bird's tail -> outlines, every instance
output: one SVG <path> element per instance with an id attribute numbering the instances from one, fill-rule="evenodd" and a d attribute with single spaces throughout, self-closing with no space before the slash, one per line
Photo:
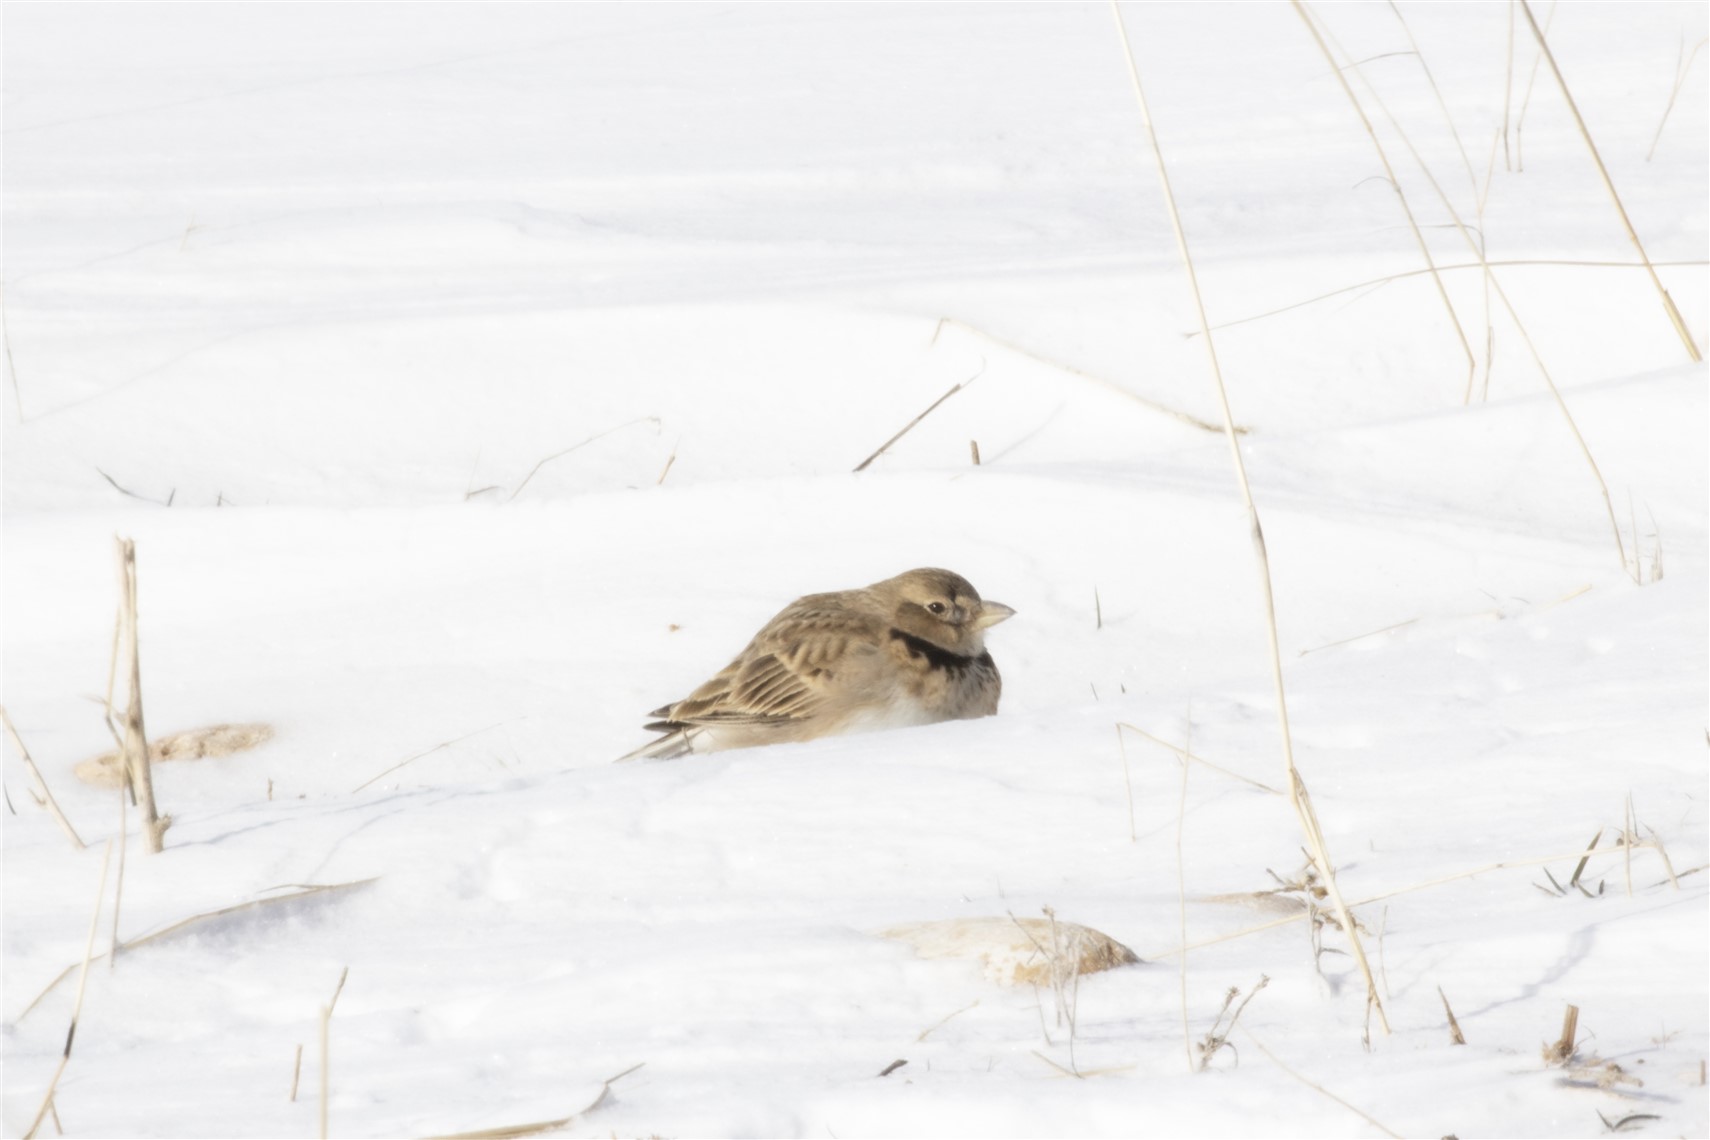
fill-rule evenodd
<path id="1" fill-rule="evenodd" d="M 624 762 L 641 759 L 673 759 L 693 752 L 692 731 L 687 725 L 675 729 L 641 747 L 618 758 L 615 762 Z"/>

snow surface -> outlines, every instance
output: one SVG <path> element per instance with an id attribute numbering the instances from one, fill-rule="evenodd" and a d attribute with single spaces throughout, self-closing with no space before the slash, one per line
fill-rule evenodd
<path id="1" fill-rule="evenodd" d="M 1185 420 L 1220 415 L 1109 8 L 1101 5 L 6 5 L 5 23 L 4 705 L 89 848 L 75 852 L 6 760 L 3 1130 L 27 1131 L 60 1060 L 77 977 L 29 1005 L 83 950 L 116 803 L 70 770 L 110 744 L 101 716 L 115 609 L 112 535 L 137 539 L 147 724 L 156 735 L 223 721 L 266 721 L 278 734 L 258 751 L 157 770 L 168 850 L 147 856 L 132 821 L 118 930 L 126 941 L 297 884 L 373 883 L 204 921 L 95 965 L 55 1104 L 66 1136 L 314 1135 L 321 1009 L 349 967 L 330 1025 L 332 1135 L 451 1133 L 571 1117 L 573 1135 L 1575 1135 L 1708 1133 L 1707 416 L 1704 385 L 1643 272 L 1635 256 L 1524 21 L 1505 3 L 1404 6 L 1420 57 L 1387 4 L 1320 8 L 1466 219 L 1478 221 L 1500 276 L 1599 464 L 1642 586 L 1623 569 L 1598 486 L 1512 322 L 1487 300 L 1477 271 L 1444 271 L 1479 364 L 1474 377 L 1428 277 L 1419 256 L 1364 129 L 1290 6 L 1128 5 L 1125 13 L 1214 324 L 1344 292 L 1216 333 L 1271 558 L 1297 762 L 1363 925 L 1394 1034 L 1367 1027 L 1363 985 L 1334 929 L 1316 962 L 1304 922 L 1231 938 L 1275 914 L 1213 898 L 1268 890 L 1302 866 L 1300 827 L 1285 799 L 1214 769 L 1179 763 L 1123 721 L 1273 789 L 1284 780 L 1257 573 L 1225 441 Z M 641 714 L 710 676 L 785 601 L 921 565 L 948 565 L 1020 612 L 991 637 L 1006 689 L 998 718 L 651 764 L 607 763 L 644 740 Z M 1702 348 L 1706 322 L 1707 63 L 1698 52 L 1649 161 L 1680 62 L 1707 33 L 1703 4 L 1534 4 L 1639 235 Z M 904 923 L 1049 908 L 1129 944 L 1147 963 L 1081 980 L 1073 1045 L 1046 995 L 992 986 L 974 962 L 924 960 L 877 932 Z M 1380 110 L 1367 105 L 1440 264 L 1470 257 Z M 1208 1073 L 1190 1074 L 1183 1034 L 1202 1040 L 1231 986 L 1246 993 L 1268 976 Z M 1630 799 L 1653 849 L 1596 855 L 1577 890 L 1558 896 L 1595 831 L 1609 850 Z M 1580 1007 L 1581 1069 L 1544 1064 L 1568 1003 Z M 947 389 L 977 376 L 859 476 L 849 470 Z M 1466 146 L 1465 164 L 1419 66 L 1424 59 Z"/>

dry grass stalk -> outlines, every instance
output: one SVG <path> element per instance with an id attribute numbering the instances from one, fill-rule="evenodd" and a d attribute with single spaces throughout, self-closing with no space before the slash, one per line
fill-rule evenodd
<path id="1" fill-rule="evenodd" d="M 1210 326 L 1214 332 L 1279 315 L 1344 295 L 1431 273 L 1433 269 L 1411 269 L 1363 281 L 1266 311 Z M 1435 265 L 1435 271 L 1441 273 L 1457 271 L 1503 268 L 1569 267 L 1580 268 L 1643 269 L 1642 263 L 1575 259 L 1503 259 Z M 1653 261 L 1656 267 L 1699 267 L 1710 263 L 1700 260 Z M 1196 330 L 1185 334 L 1190 339 L 1201 334 Z M 1480 214 L 1484 208 L 1480 202 Z"/>
<path id="2" fill-rule="evenodd" d="M 571 446 L 550 455 L 537 462 L 507 498 L 507 502 L 514 500 L 538 472 L 545 465 L 616 432 L 639 423 L 652 423 L 657 430 L 660 424 L 659 418 L 654 416 L 643 416 L 601 431 Z"/>
<path id="3" fill-rule="evenodd" d="M 1663 130 L 1674 106 L 1679 93 L 1701 49 L 1710 43 L 1710 39 L 1703 39 L 1694 45 L 1689 55 L 1684 52 L 1684 40 L 1681 45 L 1681 52 L 1677 57 L 1677 68 L 1675 81 L 1671 89 L 1668 101 L 1646 156 L 1646 161 L 1650 162 L 1653 158 Z M 10 351 L 8 346 L 8 361 L 10 361 Z"/>
<path id="4" fill-rule="evenodd" d="M 1466 1045 L 1466 1040 L 1444 992 L 1439 984 L 1437 988 L 1447 1017 L 1452 1045 Z"/>
<path id="5" fill-rule="evenodd" d="M 969 443 L 972 465 L 977 466 L 981 466 L 981 460 L 979 448 L 977 441 L 971 439 Z"/>
<path id="6" fill-rule="evenodd" d="M 1257 994 L 1268 985 L 1269 977 L 1262 974 L 1258 982 L 1236 1006 L 1234 1001 L 1240 994 L 1238 987 L 1232 987 L 1226 992 L 1223 1004 L 1203 1039 L 1196 1046 L 1198 1054 L 1193 1071 L 1205 1071 L 1217 1053 L 1227 1047 L 1236 1058 L 1237 1067 L 1239 1063 L 1239 1051 L 1227 1040 L 1245 1007 Z M 1226 1014 L 1229 1021 L 1223 1022 Z"/>
<path id="7" fill-rule="evenodd" d="M 1289 0 L 1325 57 L 1365 129 L 1382 165 L 1387 180 L 1396 194 L 1399 203 L 1465 356 L 1468 378 L 1466 388 L 1469 393 L 1476 371 L 1476 359 L 1454 307 L 1403 189 L 1371 122 L 1342 72 L 1336 65 L 1319 31 L 1316 20 L 1301 0 Z"/>
<path id="8" fill-rule="evenodd" d="M 429 1140 L 512 1140 L 568 1127 L 573 1121 L 591 1112 L 602 1104 L 616 1082 L 642 1068 L 645 1063 L 640 1063 L 604 1081 L 599 1092 L 591 1102 L 577 1111 L 560 1119 L 499 1127 L 460 1133 L 439 1135 Z"/>
<path id="9" fill-rule="evenodd" d="M 1388 0 L 1388 7 L 1402 28 L 1414 55 L 1440 109 L 1463 161 L 1469 180 L 1469 184 L 1475 197 L 1479 194 L 1477 180 L 1467 151 L 1432 72 L 1412 33 L 1409 25 L 1394 0 Z"/>
<path id="10" fill-rule="evenodd" d="M 1416 617 L 1376 630 L 1300 651 L 1298 656 L 1302 657 L 1322 650 L 1341 646 L 1404 628 L 1413 624 L 1421 619 Z"/>
<path id="11" fill-rule="evenodd" d="M 1149 741 L 1167 749 L 1183 760 L 1199 764 L 1211 770 L 1233 778 L 1272 795 L 1284 795 L 1282 791 L 1211 762 L 1127 722 L 1118 722 L 1118 730 L 1125 729 Z"/>
<path id="12" fill-rule="evenodd" d="M 1646 830 L 1652 835 L 1651 844 L 1662 859 L 1670 884 L 1678 891 L 1680 887 L 1678 879 L 1673 869 L 1672 862 L 1667 853 L 1660 836 L 1651 826 L 1645 825 Z"/>
<path id="13" fill-rule="evenodd" d="M 1127 800 L 1130 838 L 1131 843 L 1137 842 L 1137 832 L 1132 787 L 1128 760 L 1126 754 L 1125 741 L 1121 731 L 1121 724 L 1116 725 L 1116 731 L 1123 770 L 1126 796 Z"/>
<path id="14" fill-rule="evenodd" d="M 1541 52 L 1534 56 L 1515 129 L 1516 153 L 1516 166 L 1519 173 L 1524 171 L 1523 154 L 1523 134 L 1524 122 L 1528 109 L 1541 59 Z M 1550 8 L 1546 15 L 1544 27 L 1547 34 L 1552 24 L 1556 9 L 1555 0 L 1551 0 Z"/>
<path id="15" fill-rule="evenodd" d="M 144 724 L 140 677 L 140 652 L 138 636 L 138 590 L 135 545 L 131 539 L 115 539 L 121 594 L 121 626 L 128 665 L 128 699 L 124 722 L 123 744 L 131 788 L 142 813 L 142 825 L 150 853 L 162 852 L 164 832 L 171 826 L 171 817 L 158 814 L 154 796 L 149 751 Z"/>
<path id="16" fill-rule="evenodd" d="M 320 1057 L 319 1072 L 319 1092 L 317 1116 L 318 1122 L 318 1134 L 321 1140 L 327 1140 L 329 1133 L 328 1119 L 329 1111 L 330 1066 L 329 1049 L 331 1008 L 323 1005 L 320 1010 L 319 1031 Z"/>
<path id="17" fill-rule="evenodd" d="M 295 1049 L 292 1080 L 288 1099 L 291 1103 L 295 1103 L 299 1087 L 303 1047 L 300 1042 Z"/>
<path id="18" fill-rule="evenodd" d="M 1504 102 L 1501 135 L 1505 165 L 1505 170 L 1512 172 L 1514 168 L 1509 141 L 1513 84 L 1513 71 L 1515 40 L 1515 25 L 1514 0 L 1509 0 Z"/>
<path id="19" fill-rule="evenodd" d="M 119 860 L 108 953 L 108 963 L 110 971 L 116 967 L 120 944 L 118 932 L 122 900 L 128 831 L 128 817 L 126 789 L 122 784 L 118 789 L 119 812 L 120 816 L 117 838 Z"/>
<path id="20" fill-rule="evenodd" d="M 1626 796 L 1622 841 L 1626 889 L 1629 898 L 1633 896 L 1631 855 L 1634 843 L 1636 830 L 1634 826 L 1631 793 Z"/>
<path id="21" fill-rule="evenodd" d="M 377 881 L 376 877 L 335 884 L 306 886 L 287 894 L 253 900 L 194 915 L 173 923 L 163 928 L 120 944 L 119 951 L 127 952 L 167 938 L 187 928 L 230 915 L 282 903 L 296 901 L 322 894 L 337 893 L 366 886 Z M 20 1022 L 55 989 L 78 966 L 74 963 L 69 965 L 58 975 L 25 1007 L 16 1020 Z"/>
<path id="22" fill-rule="evenodd" d="M 8 378 L 10 378 L 19 425 L 27 422 L 21 399 L 21 390 L 10 344 L 9 331 L 6 320 L 4 300 L 0 297 L 0 344 L 3 344 Z"/>
<path id="23" fill-rule="evenodd" d="M 417 760 L 477 735 L 513 722 L 505 721 L 495 723 L 448 740 L 443 741 L 428 749 L 413 755 L 381 772 L 353 788 L 351 795 L 359 792 L 383 778 Z"/>
<path id="24" fill-rule="evenodd" d="M 1265 621 L 1288 790 L 1309 845 L 1321 869 L 1385 1033 L 1390 1033 L 1387 1017 L 1377 996 L 1376 984 L 1353 921 L 1335 879 L 1334 867 L 1316 816 L 1294 761 L 1282 675 L 1280 648 L 1268 554 L 1241 453 L 1233 417 L 1190 252 L 1140 78 L 1117 1 L 1110 0 L 1121 46 L 1154 156 L 1163 193 L 1187 276 L 1204 341 L 1236 477 L 1247 509 L 1263 595 Z M 1307 16 L 1297 0 L 1293 0 L 1303 19 Z"/>
<path id="25" fill-rule="evenodd" d="M 39 790 L 39 797 L 46 808 L 77 849 L 82 850 L 86 846 L 48 788 L 46 781 L 23 742 L 5 709 L 0 705 L 0 722 L 4 723 L 6 731 L 19 753 Z"/>
<path id="26" fill-rule="evenodd" d="M 1187 948 L 1187 914 L 1185 890 L 1185 863 L 1183 849 L 1183 837 L 1185 825 L 1185 813 L 1190 765 L 1185 759 L 1179 759 L 1181 774 L 1175 846 L 1178 892 L 1179 943 L 1181 947 L 1179 962 L 1179 990 L 1184 1044 L 1190 1072 L 1197 1070 L 1188 1019 Z"/>
<path id="27" fill-rule="evenodd" d="M 1369 1124 L 1391 1137 L 1400 1140 L 1400 1135 L 1377 1120 L 1368 1113 L 1294 1070 L 1284 1063 L 1252 1034 L 1250 1030 L 1244 1029 L 1249 1041 L 1264 1055 L 1286 1074 L 1329 1099 L 1359 1116 Z"/>
<path id="28" fill-rule="evenodd" d="M 1223 433 L 1222 424 L 1212 423 L 1133 393 L 1116 382 L 1057 361 L 958 320 L 946 317 L 940 319 L 934 333 L 933 342 L 937 340 L 938 332 L 946 326 L 953 326 L 1007 350 L 1056 370 L 1099 385 L 1140 405 L 1169 416 L 1198 429 L 1212 433 Z M 1238 425 L 1235 429 L 1238 434 L 1248 434 L 1251 428 Z"/>
<path id="29" fill-rule="evenodd" d="M 853 469 L 853 473 L 858 473 L 864 470 L 930 414 L 953 396 L 976 381 L 983 373 L 985 366 L 983 362 L 980 368 L 973 376 L 956 384 L 906 424 L 876 450 Z"/>
<path id="30" fill-rule="evenodd" d="M 70 1059 L 86 990 L 89 967 L 93 957 L 93 949 L 105 892 L 105 886 L 112 853 L 112 844 L 109 840 L 104 854 L 94 913 L 91 918 L 85 952 L 82 961 L 77 992 L 61 1057 L 39 1110 L 25 1136 L 25 1140 L 32 1140 L 50 1112 L 54 1112 L 54 1098 L 58 1083 Z"/>
<path id="31" fill-rule="evenodd" d="M 1701 362 L 1702 356 L 1672 298 L 1664 287 L 1654 269 L 1616 189 L 1543 33 L 1533 15 L 1527 0 L 1518 0 L 1519 6 L 1559 87 L 1627 234 L 1645 265 L 1653 284 L 1661 299 L 1667 315 L 1693 362 Z"/>
<path id="32" fill-rule="evenodd" d="M 1403 895 L 1444 885 L 1495 871 L 1531 867 L 1562 860 L 1579 858 L 1583 852 L 1575 851 L 1522 859 L 1501 861 L 1366 896 L 1350 903 L 1350 907 L 1364 907 Z M 1186 949 L 1195 950 L 1234 941 L 1308 919 L 1309 909 L 1303 905 L 1294 912 L 1270 921 L 1190 944 Z M 1162 960 L 1180 952 L 1181 947 L 1173 947 L 1148 954 L 1145 960 Z M 1215 897 L 1207 901 L 1247 901 L 1253 895 Z M 1697 867 L 1679 873 L 1682 878 L 1710 867 Z M 1615 854 L 1614 847 L 1595 853 L 1607 855 Z"/>
<path id="33" fill-rule="evenodd" d="M 1485 263 L 1485 278 L 1489 288 L 1494 291 L 1520 335 L 1578 445 L 1598 485 L 1606 510 L 1623 572 L 1630 573 L 1623 540 L 1607 484 L 1566 402 L 1517 312 L 1497 278 Z M 1418 152 L 1407 133 L 1395 118 L 1357 64 L 1351 62 L 1349 66 L 1407 148 L 1475 257 L 1483 259 L 1483 246 L 1466 225 Z M 1326 51 L 1327 60 L 1335 70 L 1335 59 Z"/>
<path id="34" fill-rule="evenodd" d="M 1577 1048 L 1576 1042 L 1579 1007 L 1569 1004 L 1565 1010 L 1561 1034 L 1556 1041 L 1543 1045 L 1543 1057 L 1546 1065 L 1564 1065 L 1574 1057 Z"/>
<path id="35" fill-rule="evenodd" d="M 923 1030 L 916 1038 L 917 1043 L 922 1042 L 933 1032 L 940 1028 L 954 1018 L 980 1005 L 981 1000 L 977 999 L 968 1005 L 954 1011 L 937 1022 Z"/>
<path id="36" fill-rule="evenodd" d="M 673 449 L 656 481 L 656 486 L 662 485 L 665 480 L 675 461 L 680 443 L 680 438 L 678 443 L 673 445 Z"/>

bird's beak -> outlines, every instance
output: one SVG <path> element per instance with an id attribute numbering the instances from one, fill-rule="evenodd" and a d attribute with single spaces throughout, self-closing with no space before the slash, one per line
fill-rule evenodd
<path id="1" fill-rule="evenodd" d="M 1016 611 L 1012 608 L 1006 605 L 992 601 L 982 601 L 980 614 L 971 624 L 975 630 L 983 630 L 999 623 L 1014 615 Z"/>

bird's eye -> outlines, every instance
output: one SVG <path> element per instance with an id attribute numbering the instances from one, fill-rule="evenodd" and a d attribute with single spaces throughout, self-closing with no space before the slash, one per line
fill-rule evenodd
<path id="1" fill-rule="evenodd" d="M 945 604 L 939 601 L 932 601 L 925 606 L 929 612 L 935 615 L 941 615 L 946 612 L 946 608 Z"/>

